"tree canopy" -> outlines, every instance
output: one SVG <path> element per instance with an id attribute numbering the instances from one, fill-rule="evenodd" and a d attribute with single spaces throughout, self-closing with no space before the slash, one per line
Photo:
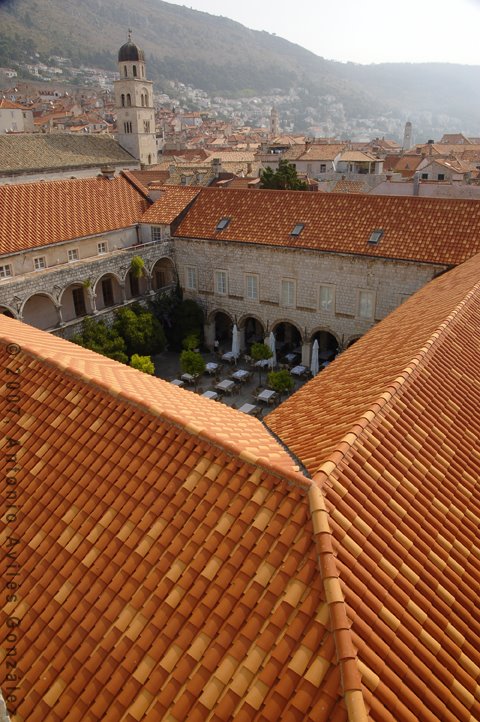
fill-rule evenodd
<path id="1" fill-rule="evenodd" d="M 123 308 L 117 311 L 115 321 L 113 325 L 114 330 L 124 339 L 128 355 L 131 356 L 134 354 L 145 355 L 150 355 L 159 353 L 165 348 L 166 342 L 164 331 L 160 321 L 149 311 L 142 307 L 138 304 L 134 304 L 131 308 Z"/>
<path id="2" fill-rule="evenodd" d="M 279 160 L 278 170 L 274 171 L 269 167 L 261 171 L 260 179 L 260 184 L 261 188 L 272 189 L 295 190 L 308 190 L 308 186 L 306 182 L 299 180 L 295 166 L 284 159 Z"/>
<path id="3" fill-rule="evenodd" d="M 137 354 L 133 354 L 130 360 L 130 366 L 136 369 L 146 373 L 150 375 L 154 375 L 155 369 L 154 364 L 150 356 L 142 356 Z"/>

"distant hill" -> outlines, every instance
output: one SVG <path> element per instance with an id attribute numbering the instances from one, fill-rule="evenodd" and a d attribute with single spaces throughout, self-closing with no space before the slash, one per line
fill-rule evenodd
<path id="1" fill-rule="evenodd" d="M 344 106 L 347 117 L 375 118 L 379 115 L 415 119 L 428 127 L 442 126 L 442 117 L 453 131 L 459 130 L 480 136 L 480 67 L 443 64 L 394 64 L 360 65 L 327 60 L 272 34 L 250 30 L 236 22 L 158 0 L 135 0 L 135 4 L 122 0 L 4 0 L 0 5 L 0 66 L 23 60 L 35 51 L 45 58 L 53 54 L 70 57 L 75 64 L 83 63 L 112 70 L 116 69 L 116 52 L 125 39 L 127 27 L 133 28 L 133 38 L 146 52 L 149 76 L 160 84 L 167 79 L 177 80 L 219 95 L 266 94 L 276 88 L 285 91 L 292 87 L 305 89 L 302 102 L 307 106 L 311 97 L 331 95 Z"/>

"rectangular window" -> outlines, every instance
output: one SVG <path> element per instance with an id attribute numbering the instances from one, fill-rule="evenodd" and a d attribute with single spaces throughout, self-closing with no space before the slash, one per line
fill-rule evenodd
<path id="1" fill-rule="evenodd" d="M 222 295 L 227 295 L 227 271 L 215 271 L 215 293 Z"/>
<path id="2" fill-rule="evenodd" d="M 114 298 L 113 293 L 112 278 L 107 278 L 102 280 L 102 291 L 104 303 L 104 307 L 109 307 L 114 305 Z"/>
<path id="3" fill-rule="evenodd" d="M 258 290 L 258 275 L 254 274 L 246 274 L 245 278 L 246 292 L 246 298 L 250 300 L 258 300 L 259 295 Z"/>
<path id="4" fill-rule="evenodd" d="M 36 271 L 41 270 L 46 268 L 46 257 L 42 256 L 43 257 L 35 257 L 33 260 L 34 266 L 34 270 Z"/>
<path id="5" fill-rule="evenodd" d="M 296 304 L 296 282 L 293 280 L 283 279 L 281 283 L 281 302 L 283 306 L 288 307 L 294 307 Z"/>
<path id="6" fill-rule="evenodd" d="M 439 173 L 438 176 L 438 181 L 444 181 L 445 179 L 445 174 L 443 173 Z"/>
<path id="7" fill-rule="evenodd" d="M 190 290 L 197 290 L 197 268 L 189 265 L 186 269 L 186 288 Z"/>
<path id="8" fill-rule="evenodd" d="M 371 319 L 374 317 L 375 295 L 373 291 L 360 290 L 358 298 L 358 316 L 363 319 Z"/>
<path id="9" fill-rule="evenodd" d="M 324 312 L 329 313 L 333 313 L 335 309 L 335 290 L 333 286 L 321 285 L 319 289 L 319 309 Z"/>
<path id="10" fill-rule="evenodd" d="M 72 249 L 67 251 L 68 262 L 79 260 L 79 253 L 78 249 Z"/>
<path id="11" fill-rule="evenodd" d="M 99 242 L 97 245 L 97 250 L 99 255 L 106 254 L 107 252 L 107 243 L 105 242 Z"/>
<path id="12" fill-rule="evenodd" d="M 149 133 L 150 131 L 150 120 L 144 120 L 144 131 L 145 133 Z"/>
<path id="13" fill-rule="evenodd" d="M 84 288 L 74 288 L 72 292 L 73 302 L 74 306 L 75 316 L 78 317 L 86 315 L 86 308 L 84 294 Z"/>
<path id="14" fill-rule="evenodd" d="M 3 278 L 7 278 L 12 276 L 12 267 L 9 263 L 8 265 L 1 265 L 0 268 L 0 279 Z"/>
<path id="15" fill-rule="evenodd" d="M 163 230 L 161 227 L 157 226 L 152 226 L 151 229 L 151 238 L 152 242 L 157 242 L 161 240 L 162 240 L 163 234 Z"/>
<path id="16" fill-rule="evenodd" d="M 320 164 L 320 171 L 321 173 L 325 173 L 326 171 L 326 164 Z"/>

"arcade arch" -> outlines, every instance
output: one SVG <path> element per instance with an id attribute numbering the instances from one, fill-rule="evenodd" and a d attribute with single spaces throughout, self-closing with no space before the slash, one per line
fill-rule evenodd
<path id="1" fill-rule="evenodd" d="M 29 297 L 25 302 L 22 309 L 21 315 L 24 322 L 37 328 L 44 330 L 52 328 L 58 325 L 60 319 L 57 307 L 52 297 L 46 294 L 35 294 Z"/>

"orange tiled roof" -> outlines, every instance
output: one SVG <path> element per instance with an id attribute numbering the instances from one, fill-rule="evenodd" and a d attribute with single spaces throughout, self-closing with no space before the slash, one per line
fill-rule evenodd
<path id="1" fill-rule="evenodd" d="M 365 721 L 363 700 L 334 560 L 322 494 L 309 480 L 297 473 L 293 461 L 260 422 L 11 319 L 0 317 L 2 368 L 22 366 L 22 411 L 9 430 L 9 438 L 21 440 L 18 455 L 22 469 L 17 479 L 22 496 L 22 514 L 7 532 L 21 539 L 15 553 L 23 575 L 18 601 L 7 604 L 2 613 L 19 617 L 22 631 L 16 647 L 16 660 L 23 673 L 16 692 L 20 717 L 35 722 L 71 722 L 82 719 L 127 720 L 292 720 L 318 722 L 334 720 Z M 7 356 L 5 344 L 14 342 L 22 348 L 20 356 Z"/>
<path id="2" fill-rule="evenodd" d="M 322 194 L 309 192 L 260 190 L 253 194 L 245 189 L 201 189 L 194 204 L 176 231 L 177 236 L 193 238 L 208 238 L 241 242 L 308 248 L 317 250 L 448 264 L 458 264 L 480 250 L 480 203 L 470 200 L 406 197 L 333 194 Z M 383 229 L 384 233 L 378 245 L 369 244 L 368 240 L 375 229 Z M 223 216 L 231 219 L 227 227 L 219 233 L 216 229 L 218 222 Z M 301 234 L 294 239 L 290 234 L 297 223 L 305 224 Z"/>
<path id="3" fill-rule="evenodd" d="M 136 223 L 148 206 L 147 200 L 123 177 L 108 179 L 102 177 L 71 180 L 66 180 L 10 185 L 0 185 L 0 207 L 9 211 L 0 215 L 0 254 L 10 253 L 126 227 Z"/>
<path id="4" fill-rule="evenodd" d="M 28 107 L 12 102 L 5 98 L 1 98 L 0 101 L 0 110 L 7 109 L 15 110 L 14 109 L 25 111 L 29 109 Z"/>
<path id="5" fill-rule="evenodd" d="M 170 224 L 183 212 L 196 197 L 200 191 L 200 187 L 196 186 L 182 186 L 168 185 L 160 188 L 162 194 L 144 214 L 140 220 L 143 223 L 149 223 Z"/>
<path id="6" fill-rule="evenodd" d="M 309 145 L 305 152 L 301 157 L 300 160 L 305 161 L 332 161 L 343 152 L 347 144 L 330 144 L 314 143 Z"/>
<path id="7" fill-rule="evenodd" d="M 480 352 L 480 257 L 478 256 L 430 283 L 267 418 L 270 426 L 310 469 L 323 492 L 332 525 L 334 546 L 365 689 L 365 698 L 372 722 L 407 720 L 471 720 L 480 718 L 479 676 L 480 662 L 480 613 L 478 602 L 480 575 L 478 536 L 480 513 L 479 477 L 480 439 Z"/>

